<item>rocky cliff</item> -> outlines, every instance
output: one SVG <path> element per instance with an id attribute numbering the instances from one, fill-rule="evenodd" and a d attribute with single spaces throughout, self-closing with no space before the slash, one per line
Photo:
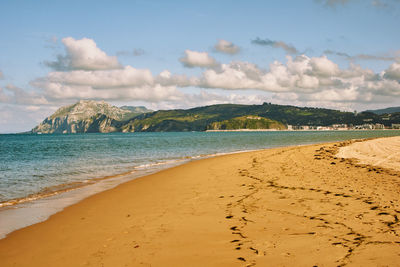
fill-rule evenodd
<path id="1" fill-rule="evenodd" d="M 49 116 L 45 120 L 32 130 L 32 133 L 77 133 L 100 132 L 113 132 L 118 131 L 122 121 L 128 120 L 144 112 L 148 112 L 150 111 L 143 107 L 126 107 L 120 108 L 111 105 L 103 101 L 100 102 L 88 100 L 82 100 L 72 105 L 63 107 L 62 107 L 56 111 L 53 115 Z"/>

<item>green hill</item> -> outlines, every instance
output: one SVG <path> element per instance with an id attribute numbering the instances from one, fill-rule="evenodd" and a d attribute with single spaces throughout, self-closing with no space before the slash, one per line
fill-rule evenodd
<path id="1" fill-rule="evenodd" d="M 270 129 L 283 130 L 287 128 L 285 125 L 277 121 L 271 120 L 266 118 L 255 116 L 242 116 L 219 122 L 213 122 L 207 126 L 207 130 L 229 130 L 250 129 L 254 130 L 259 129 Z"/>

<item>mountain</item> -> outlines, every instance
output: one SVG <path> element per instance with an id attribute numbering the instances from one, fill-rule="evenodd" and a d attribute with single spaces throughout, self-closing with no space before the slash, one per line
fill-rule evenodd
<path id="1" fill-rule="evenodd" d="M 364 112 L 370 112 L 378 115 L 387 114 L 395 113 L 400 112 L 400 107 L 389 107 L 389 108 L 373 110 L 368 110 Z"/>
<path id="2" fill-rule="evenodd" d="M 182 109 L 151 111 L 143 107 L 129 107 L 125 106 L 120 108 L 110 105 L 104 102 L 86 101 L 80 101 L 74 105 L 63 107 L 58 110 L 30 132 L 35 133 L 73 133 L 96 132 L 141 132 L 182 131 L 226 130 L 243 129 L 286 129 L 287 125 L 298 126 L 330 126 L 336 124 L 358 125 L 373 124 L 381 124 L 388 126 L 400 123 L 400 112 L 396 113 L 380 115 L 370 112 L 354 113 L 328 109 L 290 106 L 267 103 L 260 105 L 221 104 L 187 109 Z"/>
<path id="3" fill-rule="evenodd" d="M 152 112 L 154 111 L 146 108 L 147 107 L 141 106 L 121 106 L 120 109 L 127 110 L 133 113 L 139 114 L 143 113 L 147 113 Z"/>
<path id="4" fill-rule="evenodd" d="M 103 101 L 99 102 L 88 100 L 82 100 L 74 104 L 59 108 L 56 112 L 46 119 L 31 131 L 33 133 L 74 133 L 97 132 L 113 132 L 118 131 L 119 127 L 117 125 L 119 122 L 128 120 L 142 113 L 141 110 L 146 110 L 143 106 L 136 109 L 133 107 L 125 107 L 124 109 L 113 106 Z"/>

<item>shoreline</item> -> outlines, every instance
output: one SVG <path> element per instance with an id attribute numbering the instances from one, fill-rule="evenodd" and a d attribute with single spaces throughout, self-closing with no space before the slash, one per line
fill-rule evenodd
<path id="1" fill-rule="evenodd" d="M 117 186 L 149 175 L 194 161 L 215 157 L 233 154 L 257 151 L 258 150 L 244 150 L 229 152 L 221 152 L 213 154 L 202 155 L 187 157 L 175 160 L 168 160 L 160 162 L 136 166 L 133 170 L 105 177 L 88 179 L 84 181 L 58 185 L 51 188 L 63 188 L 61 189 L 43 193 L 39 192 L 22 198 L 8 200 L 0 203 L 0 214 L 3 218 L 0 222 L 0 240 L 6 238 L 10 233 L 38 223 L 44 222 L 53 215 L 63 211 L 67 207 L 78 203 L 93 195 L 101 193 L 108 190 L 111 190 Z M 33 218 L 27 218 L 26 214 L 30 214 Z"/>
<path id="2" fill-rule="evenodd" d="M 280 144 L 278 145 L 270 144 L 265 147 L 257 148 L 248 148 L 224 152 L 224 151 L 208 154 L 206 153 L 193 156 L 189 155 L 174 159 L 164 159 L 164 161 L 131 167 L 127 168 L 125 167 L 126 170 L 122 172 L 110 172 L 104 176 L 96 176 L 92 177 L 88 174 L 85 180 L 81 178 L 67 182 L 51 185 L 43 188 L 39 191 L 25 194 L 25 196 L 15 196 L 5 200 L 0 200 L 0 210 L 8 206 L 11 206 L 48 197 L 89 185 L 101 180 L 134 173 L 137 169 L 150 167 L 158 165 L 169 164 L 171 161 L 173 166 L 175 162 L 183 162 L 187 160 L 195 159 L 203 157 L 207 157 L 222 154 L 265 149 L 276 147 L 295 145 L 289 143 L 287 144 Z M 211 132 L 250 132 L 271 132 L 275 134 L 276 130 L 249 130 L 224 130 L 208 131 Z M 312 144 L 314 143 L 347 140 L 340 136 L 338 136 L 331 140 L 323 140 L 319 141 L 303 140 L 302 144 Z M 342 132 L 346 131 L 328 131 L 300 130 L 296 131 L 286 130 L 280 132 L 308 132 L 312 133 L 317 132 L 329 133 Z M 386 132 L 386 130 L 373 130 L 369 131 L 363 130 L 351 130 L 350 132 Z M 352 137 L 355 138 L 361 139 L 370 137 L 366 136 Z M 374 136 L 371 138 L 380 137 L 378 136 Z"/>
<path id="3" fill-rule="evenodd" d="M 72 205 L 76 204 L 93 195 L 112 189 L 118 185 L 162 171 L 194 161 L 199 160 L 233 154 L 262 151 L 276 148 L 297 147 L 305 146 L 313 144 L 322 144 L 325 142 L 322 141 L 288 146 L 282 145 L 258 149 L 239 150 L 228 152 L 219 152 L 211 154 L 188 156 L 178 159 L 159 162 L 136 166 L 131 170 L 125 172 L 103 177 L 95 178 L 58 185 L 47 188 L 42 192 L 35 193 L 22 198 L 12 199 L 6 201 L 0 202 L 0 215 L 2 215 L 2 221 L 0 221 L 0 240 L 7 237 L 8 234 L 23 228 L 46 221 L 49 217 Z M 27 219 L 26 214 L 31 214 L 34 219 Z M 6 215 L 12 218 L 5 218 Z M 380 137 L 372 137 L 373 139 Z M 15 223 L 9 223 L 10 221 Z"/>
<path id="4" fill-rule="evenodd" d="M 398 217 L 400 213 L 399 188 L 400 172 L 358 163 L 351 159 L 342 159 L 335 156 L 341 147 L 358 142 L 352 141 L 336 142 L 279 148 L 232 154 L 193 161 L 124 183 L 114 188 L 91 196 L 53 215 L 46 221 L 15 231 L 0 241 L 0 262 L 2 266 L 43 266 L 56 264 L 60 266 L 122 266 L 153 265 L 211 266 L 276 265 L 300 265 L 304 266 L 323 265 L 392 265 L 399 262 L 400 230 Z"/>

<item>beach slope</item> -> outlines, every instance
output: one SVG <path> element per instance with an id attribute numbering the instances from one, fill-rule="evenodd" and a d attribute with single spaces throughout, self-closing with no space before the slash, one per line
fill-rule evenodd
<path id="1" fill-rule="evenodd" d="M 368 165 L 352 158 L 346 159 L 336 156 L 340 148 L 352 144 L 364 144 L 361 142 L 345 142 L 273 149 L 228 155 L 195 161 L 135 180 L 90 197 L 52 216 L 49 220 L 11 233 L 7 238 L 0 240 L 0 266 L 242 266 L 394 266 L 400 263 L 400 173 L 397 169 Z M 378 146 L 392 146 L 388 138 Z"/>

